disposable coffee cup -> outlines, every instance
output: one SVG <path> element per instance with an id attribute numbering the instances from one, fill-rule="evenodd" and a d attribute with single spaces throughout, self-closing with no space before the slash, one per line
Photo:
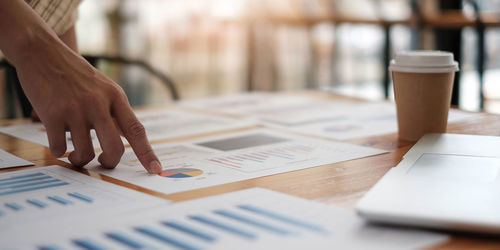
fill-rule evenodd
<path id="1" fill-rule="evenodd" d="M 394 91 L 397 113 L 399 139 L 410 141 L 417 141 L 424 135 L 428 133 L 445 133 L 447 128 L 447 123 L 455 72 L 459 71 L 458 62 L 454 61 L 453 54 L 448 52 L 440 51 L 405 51 L 396 54 L 395 58 L 390 63 L 389 69 L 392 73 Z"/>

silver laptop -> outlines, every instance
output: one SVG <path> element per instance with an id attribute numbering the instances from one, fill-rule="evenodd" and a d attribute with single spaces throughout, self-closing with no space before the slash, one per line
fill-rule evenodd
<path id="1" fill-rule="evenodd" d="M 356 209 L 359 214 L 372 222 L 376 222 L 454 230 L 482 232 L 500 234 L 500 137 L 447 134 L 427 134 L 403 157 L 401 162 L 387 173 L 358 203 Z"/>

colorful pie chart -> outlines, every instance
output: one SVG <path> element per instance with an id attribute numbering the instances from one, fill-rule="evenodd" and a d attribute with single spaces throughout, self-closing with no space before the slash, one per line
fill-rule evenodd
<path id="1" fill-rule="evenodd" d="M 163 177 L 170 178 L 188 178 L 198 176 L 204 173 L 203 172 L 203 171 L 198 169 L 192 168 L 177 168 L 175 169 L 169 169 L 162 171 L 159 175 Z"/>

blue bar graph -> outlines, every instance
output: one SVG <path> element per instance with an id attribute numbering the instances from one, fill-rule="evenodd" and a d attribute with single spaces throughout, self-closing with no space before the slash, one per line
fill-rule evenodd
<path id="1" fill-rule="evenodd" d="M 59 196 L 48 196 L 47 198 L 53 201 L 63 205 L 69 205 L 73 204 L 73 202 L 63 198 Z"/>
<path id="2" fill-rule="evenodd" d="M 44 208 L 48 206 L 47 204 L 43 202 L 36 199 L 29 199 L 26 201 L 30 204 L 40 208 Z"/>
<path id="3" fill-rule="evenodd" d="M 10 209 L 14 211 L 19 211 L 23 209 L 24 208 L 20 205 L 16 203 L 12 202 L 10 203 L 5 203 L 5 206 Z"/>
<path id="4" fill-rule="evenodd" d="M 247 204 L 245 205 L 239 205 L 238 208 L 257 214 L 261 215 L 277 220 L 297 226 L 314 231 L 319 232 L 326 232 L 326 230 L 320 226 L 307 222 L 299 220 L 298 219 L 283 215 L 279 213 L 275 212 L 262 208 L 252 205 Z"/>
<path id="5" fill-rule="evenodd" d="M 186 250 L 197 250 L 201 248 L 197 247 L 196 247 L 190 244 L 160 232 L 148 227 L 144 226 L 140 227 L 136 227 L 135 230 L 143 234 L 156 239 L 164 242 L 173 246 Z"/>
<path id="6" fill-rule="evenodd" d="M 15 176 L 3 179 L 0 179 L 0 184 L 6 182 L 13 180 L 23 179 L 27 178 L 31 178 L 39 176 L 48 176 L 42 173 L 35 173 L 33 174 L 28 174 L 19 176 Z"/>
<path id="7" fill-rule="evenodd" d="M 286 235 L 297 234 L 293 232 L 282 228 L 271 225 L 261 221 L 256 220 L 252 218 L 236 213 L 232 212 L 228 210 L 221 209 L 215 211 L 216 214 L 235 220 L 241 222 L 267 230 L 276 233 L 283 235 Z"/>
<path id="8" fill-rule="evenodd" d="M 43 185 L 47 184 L 51 184 L 60 182 L 60 181 L 56 179 L 52 179 L 48 178 L 50 179 L 41 180 L 32 182 L 33 181 L 19 183 L 12 185 L 7 186 L 6 188 L 12 189 L 23 188 L 27 187 Z"/>
<path id="9" fill-rule="evenodd" d="M 215 241 L 216 237 L 210 234 L 182 223 L 173 221 L 162 222 L 166 226 L 177 230 L 188 234 L 206 241 L 211 242 Z"/>
<path id="10" fill-rule="evenodd" d="M 106 250 L 108 249 L 89 239 L 76 239 L 72 242 L 77 246 L 78 246 L 87 250 Z"/>
<path id="11" fill-rule="evenodd" d="M 0 179 L 0 196 L 30 191 L 49 188 L 64 185 L 68 185 L 68 183 L 50 176 L 43 173 L 33 173 L 24 175 L 16 176 Z"/>
<path id="12" fill-rule="evenodd" d="M 69 196 L 79 199 L 86 202 L 91 203 L 93 202 L 93 198 L 90 197 L 79 193 L 78 192 L 74 192 L 72 193 L 68 193 Z"/>
<path id="13" fill-rule="evenodd" d="M 44 175 L 40 176 L 37 176 L 28 178 L 16 179 L 13 180 L 0 182 L 0 188 L 3 188 L 14 184 L 19 183 L 30 181 L 30 182 L 37 181 L 41 181 L 49 179 L 54 179 L 50 176 Z"/>
<path id="14" fill-rule="evenodd" d="M 49 245 L 45 246 L 42 246 L 38 247 L 38 250 L 61 250 L 63 249 L 59 247 L 54 245 Z"/>
<path id="15" fill-rule="evenodd" d="M 318 233 L 329 233 L 322 226 L 274 211 L 252 204 L 241 204 L 228 209 L 224 208 L 213 210 L 207 215 L 198 214 L 189 216 L 190 221 L 184 221 L 171 219 L 158 222 L 168 230 L 146 225 L 133 227 L 134 232 L 130 233 L 114 230 L 102 233 L 105 237 L 96 241 L 90 238 L 78 238 L 70 240 L 75 247 L 90 250 L 104 250 L 109 248 L 105 245 L 118 245 L 122 248 L 133 249 L 157 249 L 151 244 L 165 244 L 165 246 L 188 250 L 199 250 L 208 245 L 201 245 L 203 241 L 211 246 L 217 246 L 216 242 L 224 237 L 222 231 L 233 235 L 242 237 L 249 240 L 253 240 L 258 238 L 257 232 L 267 231 L 286 239 L 286 236 L 298 236 L 300 231 L 295 231 L 300 228 Z M 47 197 L 57 203 L 66 204 L 70 201 L 60 196 L 55 195 Z M 39 246 L 39 250 L 59 250 L 60 248 L 54 245 Z M 12 202 L 4 205 L 11 209 L 23 209 L 19 204 Z M 39 204 L 50 205 L 36 199 L 28 199 L 27 202 L 35 206 Z M 72 192 L 67 195 L 76 198 L 81 194 Z M 250 230 L 242 224 L 248 225 Z M 0 218 L 3 213 L 0 209 Z M 91 197 L 84 196 L 91 200 Z M 201 241 L 194 241 L 196 239 Z"/>
<path id="16" fill-rule="evenodd" d="M 215 220 L 205 216 L 196 215 L 194 216 L 190 216 L 189 218 L 196 221 L 225 231 L 240 236 L 244 237 L 248 239 L 253 239 L 257 238 L 257 234 L 250 232 L 246 230 L 240 229 L 222 222 L 217 220 Z"/>
<path id="17" fill-rule="evenodd" d="M 49 184 L 33 187 L 29 187 L 20 189 L 12 190 L 4 192 L 0 192 L 0 196 L 24 192 L 36 190 L 48 188 L 65 185 L 69 184 L 65 182 L 59 182 L 57 183 Z"/>
<path id="18" fill-rule="evenodd" d="M 155 249 L 150 246 L 130 237 L 130 236 L 123 234 L 119 232 L 108 232 L 110 233 L 106 233 L 106 236 L 111 239 L 133 249 Z"/>

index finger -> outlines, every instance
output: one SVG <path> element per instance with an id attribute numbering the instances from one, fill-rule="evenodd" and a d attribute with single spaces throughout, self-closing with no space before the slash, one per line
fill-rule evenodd
<path id="1" fill-rule="evenodd" d="M 148 141 L 144 127 L 136 117 L 125 98 L 117 100 L 112 107 L 113 113 L 119 126 L 123 132 L 125 137 L 128 141 L 137 157 L 146 170 L 150 173 L 157 173 L 161 172 L 162 168 L 161 164 Z"/>

